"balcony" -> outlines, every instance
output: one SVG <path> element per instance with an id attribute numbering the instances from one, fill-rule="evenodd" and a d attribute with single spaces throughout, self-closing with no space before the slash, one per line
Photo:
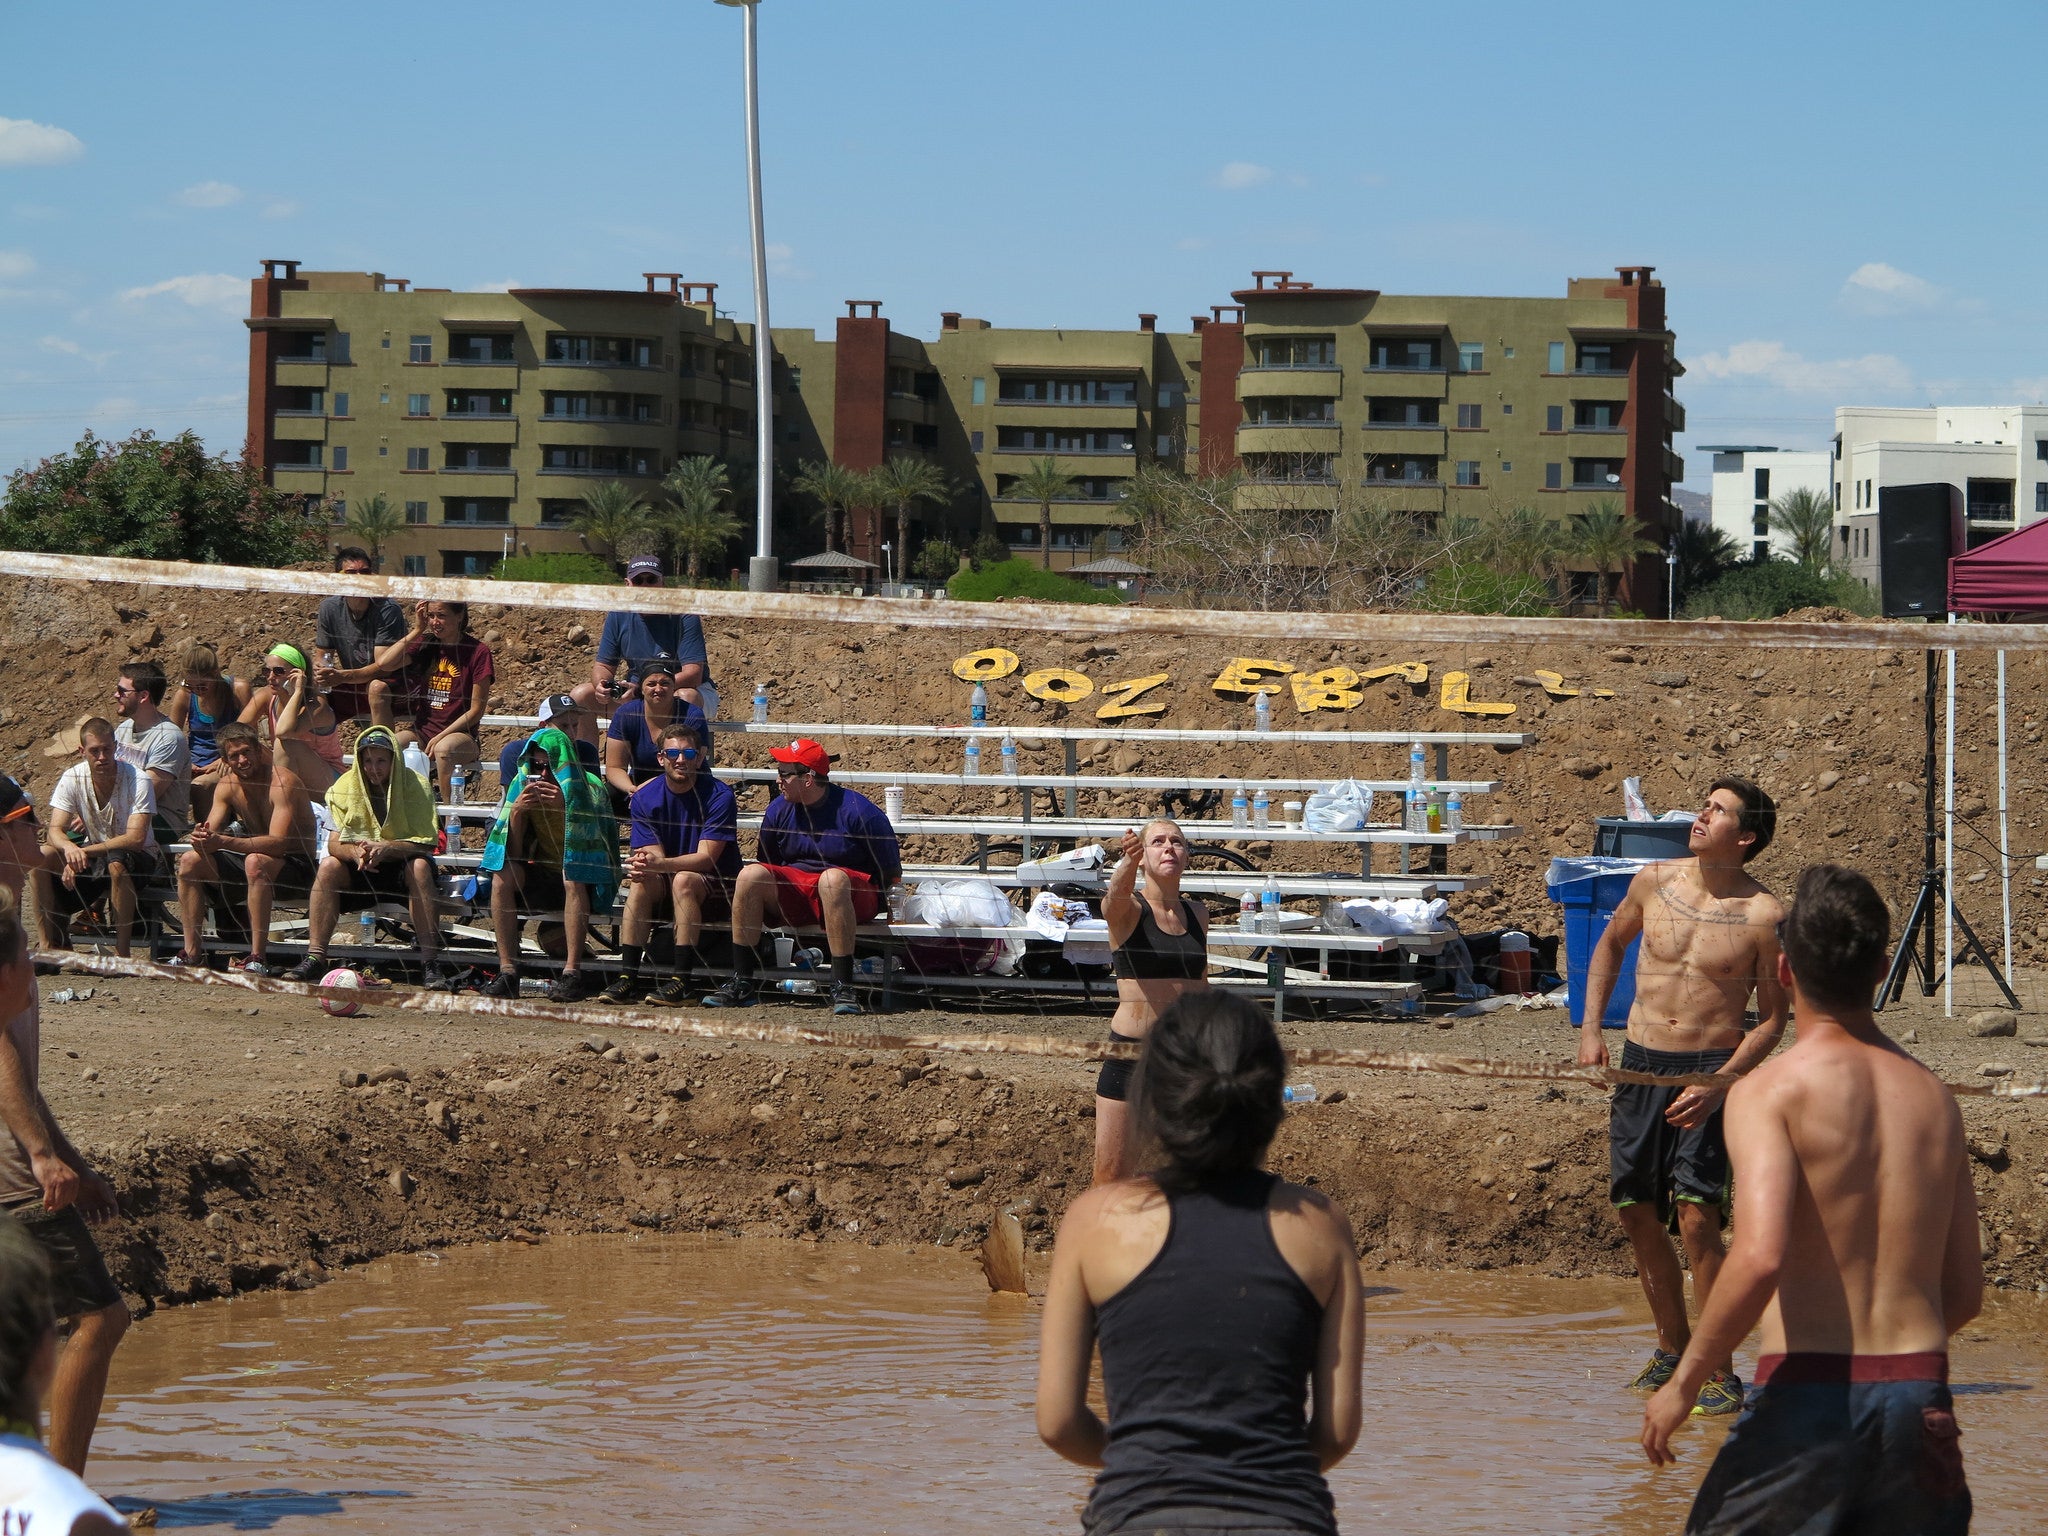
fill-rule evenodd
<path id="1" fill-rule="evenodd" d="M 1247 401 L 1274 396 L 1286 396 L 1336 399 L 1342 396 L 1343 370 L 1333 365 L 1329 366 L 1245 369 L 1238 375 L 1236 392 L 1239 398 Z M 1199 404 L 1198 398 L 1190 396 L 1189 404 Z"/>
<path id="2" fill-rule="evenodd" d="M 1686 414 L 1684 406 L 1670 395 L 1665 395 L 1664 400 L 1666 428 L 1671 432 L 1683 432 L 1686 427 Z"/>
<path id="3" fill-rule="evenodd" d="M 1342 447 L 1341 429 L 1336 423 L 1241 424 L 1235 436 L 1239 455 L 1257 454 L 1300 455 L 1326 460 Z"/>
<path id="4" fill-rule="evenodd" d="M 290 412 L 276 412 L 278 419 L 273 428 L 273 436 L 280 441 L 324 442 L 326 433 L 325 418 L 317 413 Z"/>
<path id="5" fill-rule="evenodd" d="M 1404 476 L 1385 476 L 1367 475 L 1362 482 L 1366 487 L 1376 490 L 1401 489 L 1441 489 L 1444 483 L 1435 474 L 1426 477 Z"/>

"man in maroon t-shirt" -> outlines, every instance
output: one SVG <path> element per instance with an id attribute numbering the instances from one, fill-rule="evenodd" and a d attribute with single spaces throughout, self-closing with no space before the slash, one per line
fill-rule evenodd
<path id="1" fill-rule="evenodd" d="M 451 775 L 458 764 L 474 765 L 480 758 L 478 737 L 495 676 L 490 648 L 469 635 L 467 603 L 439 600 L 417 604 L 409 632 L 379 653 L 372 671 L 396 680 L 382 712 L 393 717 L 400 708 L 410 712 L 410 725 L 401 727 L 395 718 L 379 718 L 375 722 L 394 728 L 401 749 L 417 741 L 432 757 L 440 800 L 449 800 Z"/>

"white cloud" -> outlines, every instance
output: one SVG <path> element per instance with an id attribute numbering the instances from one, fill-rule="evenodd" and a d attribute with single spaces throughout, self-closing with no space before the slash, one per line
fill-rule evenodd
<path id="1" fill-rule="evenodd" d="M 1870 313 L 1886 314 L 1933 308 L 1941 304 L 1946 296 L 1944 290 L 1930 281 L 1882 262 L 1867 262 L 1855 269 L 1845 281 L 1841 293 L 1843 302 Z"/>
<path id="2" fill-rule="evenodd" d="M 75 340 L 65 337 L 47 335 L 38 339 L 38 345 L 45 350 L 79 358 L 97 365 L 103 363 L 113 357 L 116 353 L 90 351 Z"/>
<path id="3" fill-rule="evenodd" d="M 801 281 L 809 279 L 814 275 L 796 262 L 794 249 L 786 244 L 771 242 L 765 248 L 765 253 L 771 273 L 781 277 Z"/>
<path id="4" fill-rule="evenodd" d="M 1839 395 L 1857 391 L 1903 392 L 1912 386 L 1912 375 L 1904 362 L 1892 355 L 1875 353 L 1856 358 L 1811 360 L 1775 341 L 1751 340 L 1734 344 L 1724 351 L 1686 359 L 1688 374 L 1714 380 L 1761 384 L 1792 391 Z"/>
<path id="5" fill-rule="evenodd" d="M 278 199 L 265 204 L 261 212 L 261 217 L 267 220 L 280 220 L 294 217 L 300 210 L 300 205 L 295 201 L 287 199 Z"/>
<path id="6" fill-rule="evenodd" d="M 123 290 L 118 297 L 125 302 L 144 302 L 159 296 L 172 297 L 193 308 L 217 310 L 232 314 L 240 314 L 248 301 L 249 288 L 247 279 L 219 273 L 204 273 L 178 276 L 152 284 Z"/>
<path id="7" fill-rule="evenodd" d="M 0 281 L 15 280 L 28 276 L 36 269 L 36 261 L 25 252 L 10 250 L 0 250 Z"/>
<path id="8" fill-rule="evenodd" d="M 187 187 L 174 194 L 173 201 L 185 207 L 197 209 L 215 209 L 227 207 L 241 201 L 244 195 L 238 187 L 215 180 L 208 180 Z"/>
<path id="9" fill-rule="evenodd" d="M 1274 171 L 1269 167 L 1249 162 L 1236 161 L 1227 163 L 1218 170 L 1213 179 L 1213 184 L 1223 190 L 1234 191 L 1246 190 L 1269 183 L 1274 177 Z"/>
<path id="10" fill-rule="evenodd" d="M 0 117 L 0 166 L 46 166 L 63 164 L 81 157 L 85 151 L 83 143 L 68 130 L 28 120 Z"/>

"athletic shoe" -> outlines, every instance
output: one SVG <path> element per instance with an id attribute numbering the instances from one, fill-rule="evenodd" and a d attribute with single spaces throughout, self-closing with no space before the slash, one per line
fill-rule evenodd
<path id="1" fill-rule="evenodd" d="M 549 1001 L 559 1003 L 573 1003 L 583 1000 L 586 995 L 581 972 L 564 970 L 548 988 L 546 996 Z"/>
<path id="2" fill-rule="evenodd" d="M 207 964 L 205 955 L 193 956 L 180 950 L 163 963 L 168 967 L 182 969 L 205 969 Z"/>
<path id="3" fill-rule="evenodd" d="M 520 979 L 515 969 L 499 969 L 492 978 L 478 989 L 479 994 L 487 998 L 516 1000 L 521 996 Z"/>
<path id="4" fill-rule="evenodd" d="M 845 983 L 835 983 L 831 991 L 832 1013 L 839 1016 L 850 1016 L 864 1014 L 866 1010 L 852 986 Z"/>
<path id="5" fill-rule="evenodd" d="M 701 1006 L 709 1008 L 736 1008 L 753 1006 L 759 1001 L 758 987 L 752 980 L 736 976 L 702 999 Z"/>
<path id="6" fill-rule="evenodd" d="M 250 957 L 237 957 L 230 962 L 230 969 L 235 972 L 265 979 L 275 974 L 272 965 L 266 961 Z"/>
<path id="7" fill-rule="evenodd" d="M 640 976 L 621 974 L 613 979 L 600 995 L 602 1001 L 616 1005 L 630 1005 L 641 1000 L 648 992 L 648 985 Z"/>
<path id="8" fill-rule="evenodd" d="M 302 983 L 317 983 L 330 967 L 326 956 L 309 954 L 296 965 L 283 973 L 282 979 Z"/>
<path id="9" fill-rule="evenodd" d="M 681 1007 L 693 1006 L 699 996 L 693 977 L 675 976 L 660 984 L 651 995 L 650 1001 L 662 1006 Z"/>
<path id="10" fill-rule="evenodd" d="M 1738 1412 L 1743 1406 L 1743 1384 L 1735 1372 L 1714 1372 L 1702 1386 L 1690 1416 L 1703 1417 L 1721 1416 Z"/>
<path id="11" fill-rule="evenodd" d="M 436 960 L 427 960 L 422 964 L 421 983 L 425 990 L 443 992 L 454 990 L 454 976 Z"/>
<path id="12" fill-rule="evenodd" d="M 1651 1359 L 1629 1385 L 1629 1389 L 1635 1391 L 1653 1391 L 1661 1387 L 1671 1379 L 1680 1360 L 1680 1354 L 1654 1349 Z"/>

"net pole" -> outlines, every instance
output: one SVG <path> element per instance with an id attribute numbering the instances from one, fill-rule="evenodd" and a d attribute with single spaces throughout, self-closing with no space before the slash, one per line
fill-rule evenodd
<path id="1" fill-rule="evenodd" d="M 1954 1012 L 1954 953 L 1953 934 L 1955 905 L 1954 862 L 1956 688 L 1956 651 L 1950 648 L 1945 654 L 1945 726 L 1944 805 L 1944 891 L 1943 914 L 1944 974 L 1944 1017 L 1952 1017 Z M 1950 614 L 1949 623 L 1954 624 L 1954 616 Z"/>

